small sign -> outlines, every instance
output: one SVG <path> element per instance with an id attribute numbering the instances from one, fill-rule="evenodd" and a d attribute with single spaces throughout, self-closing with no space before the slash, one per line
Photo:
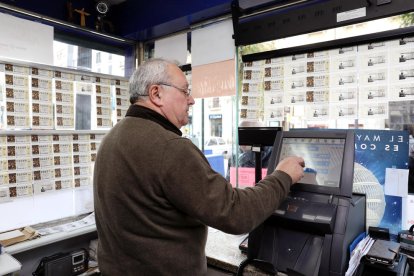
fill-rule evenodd
<path id="1" fill-rule="evenodd" d="M 209 117 L 210 120 L 215 119 L 222 119 L 222 114 L 210 114 Z"/>
<path id="2" fill-rule="evenodd" d="M 361 7 L 363 8 L 360 8 L 344 12 L 342 12 L 337 14 L 337 22 L 341 22 L 350 20 L 358 18 L 365 17 L 366 15 L 366 7 Z"/>

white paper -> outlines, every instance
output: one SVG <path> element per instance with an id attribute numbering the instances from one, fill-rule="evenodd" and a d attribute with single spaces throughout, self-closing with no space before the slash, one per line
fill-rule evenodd
<path id="1" fill-rule="evenodd" d="M 348 268 L 345 275 L 348 276 L 352 276 L 358 267 L 361 259 L 368 252 L 375 240 L 370 237 L 371 236 L 367 236 L 362 240 L 360 241 L 356 247 L 351 253 L 351 255 Z"/>
<path id="2" fill-rule="evenodd" d="M 91 213 L 91 214 L 87 216 L 80 220 L 52 227 L 42 228 L 44 229 L 39 229 L 38 232 L 41 235 L 47 235 L 55 233 L 64 232 L 70 232 L 90 225 L 94 225 L 95 223 L 95 217 L 94 213 Z"/>
<path id="3" fill-rule="evenodd" d="M 409 229 L 410 227 L 410 226 L 414 224 L 414 195 L 408 195 L 406 201 L 406 205 L 403 205 L 403 209 L 407 210 L 406 211 L 406 215 L 404 220 L 403 218 L 403 226 L 402 224 L 403 230 Z"/>
<path id="4" fill-rule="evenodd" d="M 407 197 L 408 193 L 408 178 L 409 170 L 405 169 L 386 168 L 385 182 L 384 193 L 387 195 L 405 197 Z"/>
<path id="5" fill-rule="evenodd" d="M 15 238 L 24 236 L 24 234 L 19 230 L 15 230 L 11 231 L 3 233 L 0 234 L 0 240 L 7 240 Z"/>

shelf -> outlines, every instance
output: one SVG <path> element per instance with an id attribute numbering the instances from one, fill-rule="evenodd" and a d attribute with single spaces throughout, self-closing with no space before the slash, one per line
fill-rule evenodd
<path id="1" fill-rule="evenodd" d="M 102 129 L 98 130 L 61 130 L 57 129 L 51 130 L 36 130 L 20 129 L 18 130 L 0 130 L 0 136 L 5 135 L 13 135 L 17 136 L 22 135 L 52 135 L 57 134 L 61 135 L 80 134 L 78 135 L 87 134 L 107 134 L 109 131 L 109 129 L 105 130 Z"/>
<path id="2" fill-rule="evenodd" d="M 34 249 L 57 242 L 75 237 L 90 233 L 96 232 L 96 224 L 83 227 L 76 230 L 68 232 L 62 232 L 48 235 L 39 237 L 39 238 L 12 245 L 4 248 L 5 252 L 12 255 L 26 251 Z"/>

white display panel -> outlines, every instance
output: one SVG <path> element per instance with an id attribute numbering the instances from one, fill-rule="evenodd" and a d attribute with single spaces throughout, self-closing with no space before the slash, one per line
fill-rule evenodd
<path id="1" fill-rule="evenodd" d="M 54 34 L 53 27 L 27 20 L 22 19 L 2 13 L 0 13 L 0 34 L 1 38 L 0 47 L 0 55 L 8 58 L 38 63 L 48 65 L 53 65 L 53 42 Z"/>
<path id="2" fill-rule="evenodd" d="M 155 41 L 154 50 L 154 57 L 159 58 L 163 58 L 177 61 L 181 64 L 187 64 L 187 33 L 177 35 L 163 39 L 157 40 Z"/>

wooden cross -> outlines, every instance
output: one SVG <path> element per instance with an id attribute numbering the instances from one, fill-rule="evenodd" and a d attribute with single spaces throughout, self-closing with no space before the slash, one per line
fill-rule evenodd
<path id="1" fill-rule="evenodd" d="M 74 11 L 78 12 L 79 13 L 81 18 L 80 19 L 80 25 L 81 27 L 85 27 L 86 25 L 85 16 L 89 16 L 90 14 L 84 11 L 84 8 L 80 9 L 82 10 L 75 9 Z"/>

